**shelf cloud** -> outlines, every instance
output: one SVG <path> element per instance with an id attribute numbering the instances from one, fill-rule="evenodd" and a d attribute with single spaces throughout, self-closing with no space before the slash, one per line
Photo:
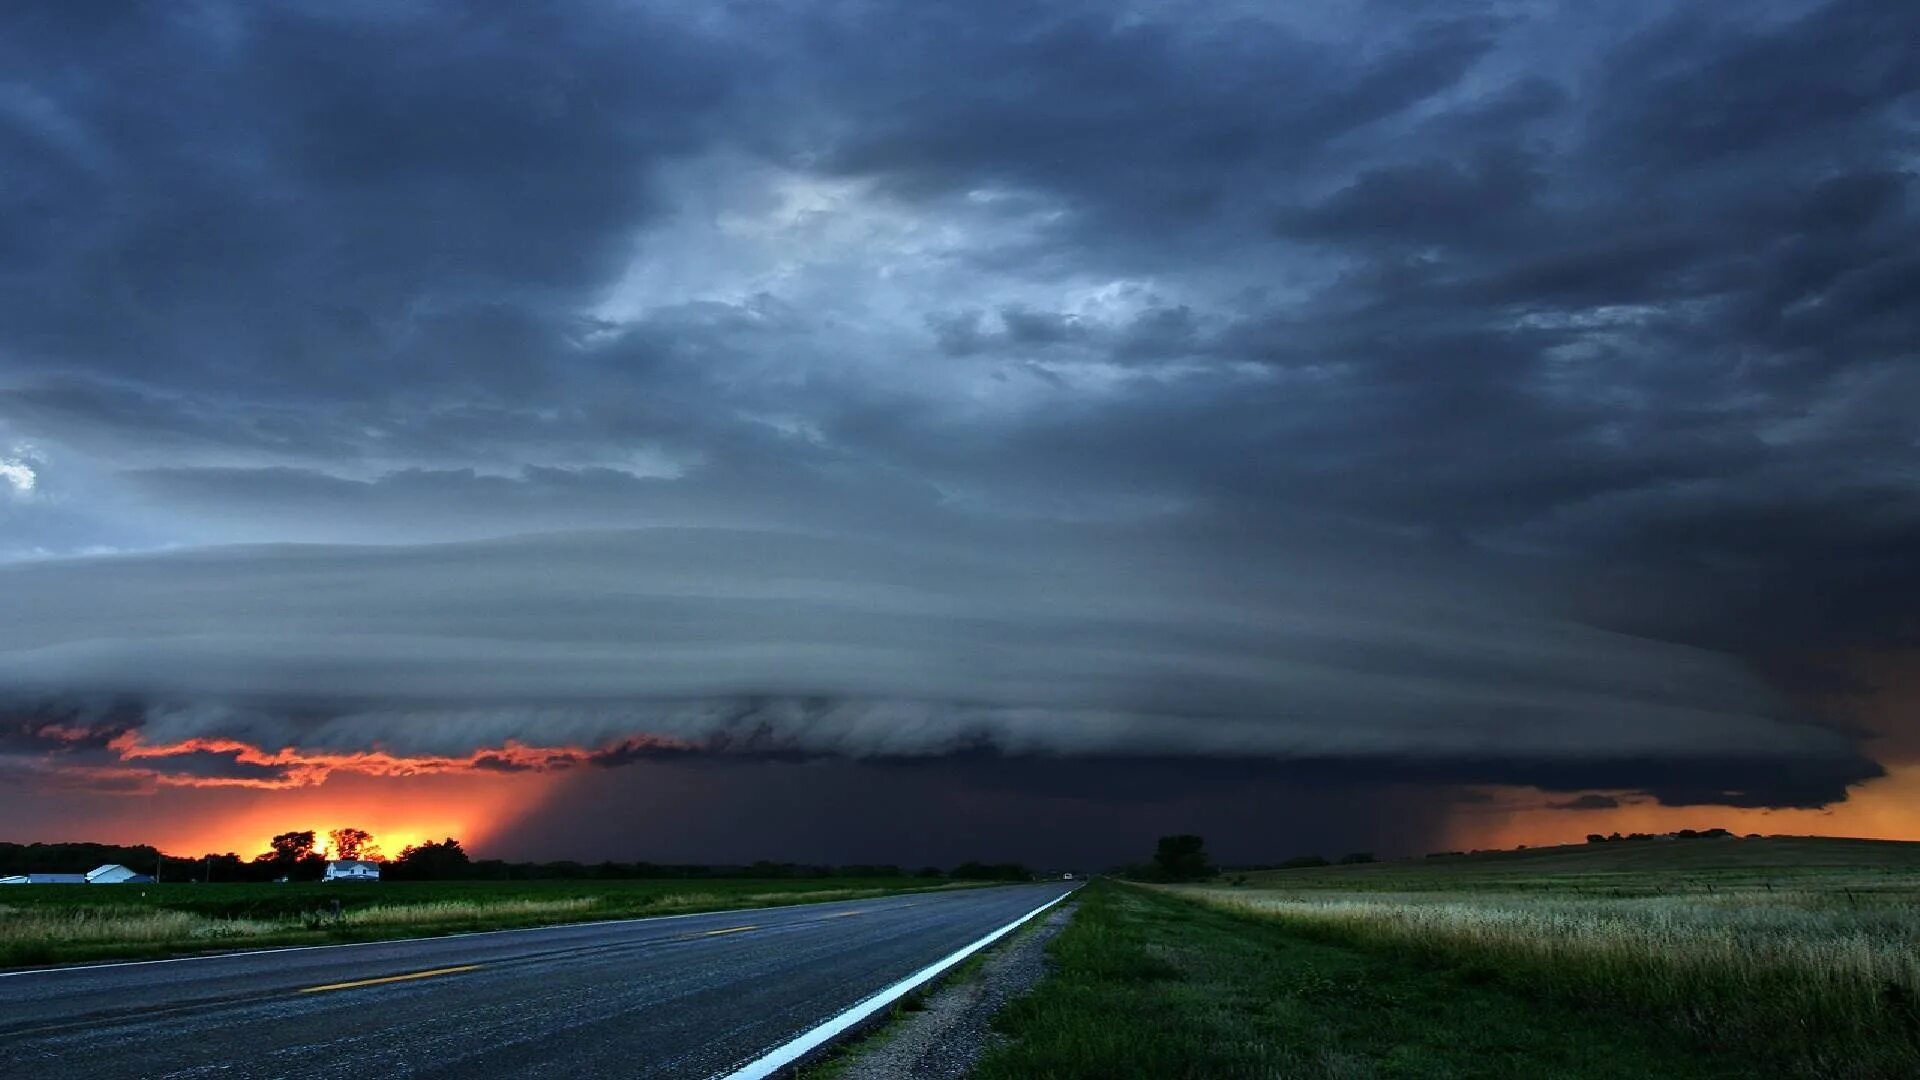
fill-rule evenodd
<path id="1" fill-rule="evenodd" d="M 580 533 L 401 548 L 275 546 L 20 564 L 0 569 L 15 615 L 0 621 L 0 683 L 48 702 L 135 700 L 142 706 L 110 748 L 151 768 L 217 752 L 294 779 L 319 779 L 332 767 L 370 771 L 464 767 L 561 768 L 683 753 L 910 758 L 988 751 L 1003 755 L 1336 761 L 1585 762 L 1612 787 L 1644 784 L 1633 762 L 1739 756 L 1777 761 L 1782 805 L 1807 799 L 1802 772 L 1823 777 L 1817 800 L 1842 798 L 1844 783 L 1877 774 L 1847 736 L 1797 713 L 1727 655 L 1600 630 L 1528 610 L 1488 581 L 1470 592 L 1324 549 L 1287 558 L 1278 545 L 1203 558 L 1142 536 L 1129 545 L 1078 530 L 1005 528 L 990 543 L 699 528 Z"/>
<path id="2" fill-rule="evenodd" d="M 1912 416 L 1920 405 L 1920 8 L 1891 0 L 1799 0 L 1667 11 L 1539 2 L 1336 6 L 973 3 L 941 9 L 823 0 L 780 6 L 231 4 L 51 7 L 2 15 L 0 262 L 0 769 L 41 793 L 0 810 L 43 826 L 86 808 L 130 834 L 141 798 L 233 798 L 422 776 L 547 777 L 554 787 L 514 834 L 529 851 L 629 785 L 755 784 L 793 762 L 868 778 L 941 777 L 959 834 L 1000 820 L 990 796 L 1061 790 L 1059 847 L 1144 791 L 1342 792 L 1383 807 L 1353 841 L 1388 851 L 1446 839 L 1413 818 L 1448 818 L 1490 786 L 1524 790 L 1561 819 L 1635 804 L 1832 809 L 1914 761 L 1912 721 L 1886 694 L 1911 662 L 1920 526 Z M 1226 799 L 1208 810 L 1254 859 L 1256 804 Z M 640 854 L 656 833 L 604 842 Z"/>

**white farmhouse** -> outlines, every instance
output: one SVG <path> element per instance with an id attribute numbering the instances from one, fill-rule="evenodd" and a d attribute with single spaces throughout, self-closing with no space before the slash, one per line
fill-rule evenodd
<path id="1" fill-rule="evenodd" d="M 361 860 L 342 859 L 329 862 L 322 876 L 322 882 L 341 881 L 357 881 L 376 882 L 380 880 L 380 870 L 377 863 Z"/>

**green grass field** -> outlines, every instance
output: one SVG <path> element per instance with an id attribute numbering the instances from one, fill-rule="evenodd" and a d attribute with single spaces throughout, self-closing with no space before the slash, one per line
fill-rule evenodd
<path id="1" fill-rule="evenodd" d="M 0 890 L 0 967 L 109 958 L 163 956 L 211 949 L 366 940 L 578 921 L 858 898 L 929 888 L 924 878 L 825 878 L 486 882 L 385 882 L 374 884 L 170 884 L 114 886 L 62 885 L 8 886 Z"/>
<path id="2" fill-rule="evenodd" d="M 1056 970 L 1037 991 L 1002 1013 L 1001 1027 L 1011 1040 L 987 1056 L 974 1075 L 981 1080 L 1217 1080 L 1289 1078 L 1442 1077 L 1612 1078 L 1629 1077 L 1732 1078 L 1754 1075 L 1670 1037 L 1597 1018 L 1572 1005 L 1538 1001 L 1479 968 L 1410 962 L 1389 953 L 1349 947 L 1292 932 L 1281 923 L 1250 920 L 1144 888 L 1101 882 L 1088 886 L 1076 921 L 1052 945 Z"/>
<path id="3" fill-rule="evenodd" d="M 1243 878 L 1248 885 L 1262 888 L 1415 891 L 1453 891 L 1466 888 L 1660 894 L 1728 886 L 1787 887 L 1806 880 L 1826 888 L 1840 882 L 1862 888 L 1912 889 L 1920 879 L 1920 843 L 1820 837 L 1767 837 L 1621 841 L 1303 869 L 1258 871 L 1226 878 Z"/>
<path id="4" fill-rule="evenodd" d="M 1150 888 L 1106 882 L 1088 891 L 1081 919 L 1054 943 L 1058 971 L 1003 1019 L 1013 1041 L 986 1064 L 985 1077 L 1645 1077 L 1768 1076 L 1884 1078 L 1920 1076 L 1920 846 L 1811 839 L 1651 841 L 1244 875 L 1244 883 Z"/>

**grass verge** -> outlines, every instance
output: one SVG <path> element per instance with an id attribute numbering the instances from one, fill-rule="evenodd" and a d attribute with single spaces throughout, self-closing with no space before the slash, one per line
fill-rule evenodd
<path id="1" fill-rule="evenodd" d="M 885 1012 L 883 1016 L 852 1036 L 831 1044 L 821 1056 L 803 1065 L 795 1075 L 795 1080 L 840 1080 L 862 1057 L 887 1045 L 900 1033 L 902 1025 L 911 1015 L 925 1011 L 928 996 L 939 986 L 952 982 L 951 978 L 935 981 L 934 987 L 923 988 L 904 997 Z"/>
<path id="2" fill-rule="evenodd" d="M 1734 1053 L 1715 1054 L 1660 1026 L 1530 992 L 1482 962 L 1463 962 L 1324 939 L 1272 919 L 1249 918 L 1160 892 L 1099 881 L 1082 891 L 1077 918 L 1050 944 L 1055 969 L 1035 992 L 1009 1006 L 998 1023 L 1011 1040 L 985 1057 L 973 1075 L 981 1080 L 1320 1078 L 1536 1077 L 1581 1080 L 1628 1076 L 1690 1080 L 1772 1075 L 1764 1058 Z"/>
<path id="3" fill-rule="evenodd" d="M 797 1075 L 797 1080 L 837 1080 L 866 1055 L 886 1046 L 901 1032 L 903 1026 L 913 1015 L 926 1011 L 931 996 L 953 987 L 963 987 L 975 981 L 991 959 L 1037 932 L 1047 923 L 1050 912 L 1022 925 L 1010 934 L 909 993 L 887 1010 L 884 1017 L 856 1035 L 833 1044 L 824 1055 L 803 1067 Z"/>

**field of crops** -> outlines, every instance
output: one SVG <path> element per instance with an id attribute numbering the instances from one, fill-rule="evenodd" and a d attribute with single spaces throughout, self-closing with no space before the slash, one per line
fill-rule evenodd
<path id="1" fill-rule="evenodd" d="M 1566 847 L 1226 874 L 1212 881 L 1178 886 L 1097 882 L 1081 893 L 1079 917 L 1051 945 L 1055 968 L 1034 993 L 1009 1007 L 999 1024 L 1007 1039 L 981 1063 L 980 1080 L 1042 1076 L 1066 1080 L 1161 1080 L 1166 1077 L 1446 1080 L 1463 1076 L 1689 1080 L 1907 1080 L 1920 1075 L 1920 844 L 1814 838 L 1708 838 L 1607 841 Z"/>
<path id="2" fill-rule="evenodd" d="M 385 882 L 373 884 L 288 884 L 29 885 L 0 888 L 0 967 L 113 957 L 152 956 L 223 948 L 350 941 L 553 923 L 858 898 L 930 887 L 924 878 L 745 879 L 482 882 Z"/>
<path id="3" fill-rule="evenodd" d="M 1231 875 L 1222 883 L 1169 890 L 1222 911 L 1277 923 L 1317 939 L 1390 952 L 1419 962 L 1482 967 L 1490 977 L 1545 998 L 1591 1005 L 1625 1020 L 1653 1022 L 1708 1049 L 1764 1053 L 1805 1076 L 1920 1076 L 1920 846 L 1833 839 L 1710 840 L 1613 842 L 1578 847 L 1361 866 Z"/>

